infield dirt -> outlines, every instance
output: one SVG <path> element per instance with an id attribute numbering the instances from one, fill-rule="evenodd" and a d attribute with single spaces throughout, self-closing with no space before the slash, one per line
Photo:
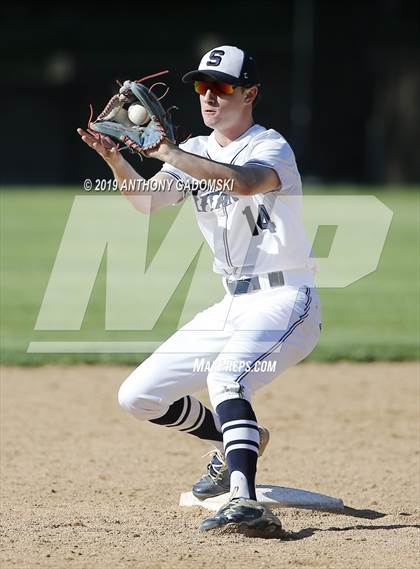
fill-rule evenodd
<path id="1" fill-rule="evenodd" d="M 415 363 L 303 364 L 290 370 L 255 396 L 254 405 L 259 422 L 271 430 L 271 442 L 259 463 L 257 482 L 310 490 L 342 498 L 348 508 L 346 515 L 295 509 L 274 509 L 293 538 L 287 541 L 250 538 L 239 535 L 211 535 L 199 533 L 198 526 L 207 510 L 178 507 L 180 493 L 188 490 L 205 471 L 207 446 L 193 437 L 149 423 L 138 422 L 119 408 L 116 397 L 119 385 L 133 368 L 102 366 L 2 368 L 2 425 L 1 488 L 2 494 L 1 567 L 86 568 L 220 569 L 298 567 L 346 568 L 412 568 L 419 566 L 419 544 L 420 448 L 418 434 L 419 406 L 419 365 Z M 207 393 L 201 392 L 201 400 L 208 402 Z"/>

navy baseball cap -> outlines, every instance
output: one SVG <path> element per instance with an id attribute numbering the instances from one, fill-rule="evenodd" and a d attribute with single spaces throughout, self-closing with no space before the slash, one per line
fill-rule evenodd
<path id="1" fill-rule="evenodd" d="M 237 47 L 225 45 L 212 49 L 203 56 L 200 62 L 198 69 L 187 73 L 182 77 L 182 81 L 186 83 L 192 82 L 198 80 L 211 80 L 220 81 L 238 86 L 251 85 L 260 84 L 259 76 L 255 60 L 252 56 Z"/>

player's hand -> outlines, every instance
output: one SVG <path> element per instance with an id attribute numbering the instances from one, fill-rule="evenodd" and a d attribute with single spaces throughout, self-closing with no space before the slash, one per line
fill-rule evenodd
<path id="1" fill-rule="evenodd" d="M 165 138 L 156 148 L 149 150 L 143 152 L 146 156 L 160 160 L 163 162 L 167 161 L 172 151 L 178 147 L 172 142 Z"/>
<path id="2" fill-rule="evenodd" d="M 124 160 L 123 155 L 119 152 L 117 144 L 107 136 L 101 135 L 100 139 L 97 138 L 80 128 L 76 130 L 85 143 L 93 149 L 107 162 L 110 167 L 114 167 Z"/>

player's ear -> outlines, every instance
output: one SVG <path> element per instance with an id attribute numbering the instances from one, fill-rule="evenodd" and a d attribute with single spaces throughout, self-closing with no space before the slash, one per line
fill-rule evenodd
<path id="1" fill-rule="evenodd" d="M 246 90 L 245 95 L 245 102 L 248 103 L 253 103 L 257 96 L 258 92 L 258 86 L 255 85 L 244 89 Z"/>

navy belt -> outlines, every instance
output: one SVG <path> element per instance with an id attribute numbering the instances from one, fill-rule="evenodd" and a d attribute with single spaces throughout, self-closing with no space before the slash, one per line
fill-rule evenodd
<path id="1" fill-rule="evenodd" d="M 228 278 L 225 279 L 225 283 L 227 288 L 232 295 L 237 295 L 244 294 L 259 290 L 267 287 L 262 287 L 259 276 L 255 276 L 253 277 L 236 280 L 228 280 Z M 284 277 L 282 271 L 277 271 L 275 272 L 271 272 L 267 274 L 268 278 L 269 287 L 272 288 L 284 286 Z"/>

